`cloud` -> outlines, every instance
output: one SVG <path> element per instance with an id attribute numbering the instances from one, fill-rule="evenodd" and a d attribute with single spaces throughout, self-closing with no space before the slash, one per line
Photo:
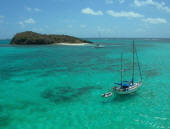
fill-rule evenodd
<path id="1" fill-rule="evenodd" d="M 83 8 L 81 12 L 84 14 L 95 15 L 103 15 L 103 12 L 99 10 L 95 12 L 96 11 L 92 11 L 94 10 L 89 8 L 84 8 L 84 10 Z"/>
<path id="2" fill-rule="evenodd" d="M 29 12 L 39 12 L 42 11 L 38 8 L 35 8 L 25 7 L 25 9 Z"/>
<path id="3" fill-rule="evenodd" d="M 17 23 L 20 24 L 23 28 L 24 26 L 24 22 L 20 21 Z"/>
<path id="4" fill-rule="evenodd" d="M 105 0 L 106 4 L 113 4 L 113 0 Z"/>
<path id="5" fill-rule="evenodd" d="M 29 24 L 35 24 L 36 23 L 34 19 L 30 18 L 28 20 L 27 18 L 24 22 L 24 23 Z"/>
<path id="6" fill-rule="evenodd" d="M 108 10 L 107 13 L 107 14 L 112 16 L 115 17 L 120 17 L 135 18 L 143 18 L 142 21 L 147 22 L 145 23 L 156 24 L 167 24 L 168 23 L 166 19 L 160 18 L 145 18 L 144 19 L 144 15 L 138 13 L 132 12 L 126 12 L 124 11 L 120 12 L 116 12 L 112 10 Z"/>
<path id="7" fill-rule="evenodd" d="M 0 23 L 2 23 L 4 18 L 5 17 L 0 15 Z"/>
<path id="8" fill-rule="evenodd" d="M 170 13 L 170 8 L 167 6 L 166 5 L 164 2 L 160 2 L 162 3 L 151 0 L 140 1 L 138 0 L 134 0 L 134 4 L 139 7 L 141 6 L 150 5 L 154 6 L 158 9 L 160 9 Z"/>
<path id="9" fill-rule="evenodd" d="M 19 24 L 23 27 L 27 24 L 36 24 L 36 22 L 33 18 L 29 18 L 23 21 L 19 21 Z"/>
<path id="10" fill-rule="evenodd" d="M 124 3 L 126 1 L 124 0 L 119 0 L 120 3 Z"/>
<path id="11" fill-rule="evenodd" d="M 42 11 L 38 8 L 34 8 L 34 11 L 38 12 Z"/>
<path id="12" fill-rule="evenodd" d="M 113 4 L 114 1 L 117 1 L 121 4 L 125 2 L 125 0 L 105 0 L 105 3 L 108 4 Z"/>
<path id="13" fill-rule="evenodd" d="M 66 26 L 69 28 L 73 28 L 73 26 L 71 25 Z"/>
<path id="14" fill-rule="evenodd" d="M 164 24 L 168 23 L 166 19 L 160 18 L 145 18 L 147 19 L 142 19 L 144 22 L 152 24 Z"/>
<path id="15" fill-rule="evenodd" d="M 130 11 L 130 12 L 123 11 L 119 12 L 116 12 L 112 10 L 109 10 L 108 9 L 107 14 L 112 16 L 115 17 L 121 17 L 134 18 L 138 18 L 145 17 L 141 14 Z"/>
<path id="16" fill-rule="evenodd" d="M 26 7 L 24 8 L 28 11 L 32 11 L 32 8 L 28 7 Z"/>
<path id="17" fill-rule="evenodd" d="M 87 26 L 82 24 L 81 26 L 80 24 L 80 28 L 86 28 Z"/>

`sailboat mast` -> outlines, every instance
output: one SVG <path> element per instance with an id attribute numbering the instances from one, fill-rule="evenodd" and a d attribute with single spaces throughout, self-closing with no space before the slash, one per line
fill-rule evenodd
<path id="1" fill-rule="evenodd" d="M 123 66 L 123 52 L 121 55 L 121 84 L 122 86 L 123 76 L 123 68 L 122 70 Z"/>
<path id="2" fill-rule="evenodd" d="M 133 55 L 133 59 L 132 72 L 132 84 L 134 84 L 134 52 L 135 54 L 134 45 L 134 39 L 133 41 L 133 50 L 132 51 Z"/>

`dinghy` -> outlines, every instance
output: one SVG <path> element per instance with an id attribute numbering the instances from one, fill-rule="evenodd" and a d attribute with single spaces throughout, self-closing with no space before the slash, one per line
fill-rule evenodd
<path id="1" fill-rule="evenodd" d="M 112 92 L 108 92 L 101 95 L 103 97 L 108 97 L 112 96 Z"/>

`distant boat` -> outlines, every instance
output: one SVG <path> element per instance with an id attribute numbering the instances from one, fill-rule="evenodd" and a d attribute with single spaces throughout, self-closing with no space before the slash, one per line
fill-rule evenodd
<path id="1" fill-rule="evenodd" d="M 121 82 L 119 83 L 114 83 L 118 86 L 114 87 L 113 87 L 112 92 L 108 92 L 109 93 L 102 94 L 103 97 L 108 97 L 112 96 L 112 93 L 113 92 L 119 94 L 128 94 L 136 91 L 142 84 L 142 76 L 140 66 L 138 59 L 138 56 L 136 51 L 135 53 L 136 48 L 135 50 L 135 45 L 133 40 L 133 52 L 132 50 L 133 55 L 133 59 L 132 72 L 132 79 L 129 81 L 123 81 L 123 68 L 122 70 L 123 66 L 122 64 L 123 58 L 123 53 L 121 56 Z M 138 67 L 139 68 L 140 78 L 141 80 L 139 82 L 135 82 L 134 77 L 134 73 L 135 69 L 134 71 L 135 61 L 134 63 L 135 58 L 135 54 L 136 54 Z"/>
<path id="2" fill-rule="evenodd" d="M 97 45 L 96 43 L 95 48 L 104 48 L 104 45 L 98 44 Z"/>

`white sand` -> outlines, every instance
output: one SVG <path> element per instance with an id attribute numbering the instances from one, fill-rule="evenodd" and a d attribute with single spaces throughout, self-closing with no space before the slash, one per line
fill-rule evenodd
<path id="1" fill-rule="evenodd" d="M 54 43 L 54 45 L 63 45 L 76 46 L 80 46 L 89 45 L 89 43 Z"/>

